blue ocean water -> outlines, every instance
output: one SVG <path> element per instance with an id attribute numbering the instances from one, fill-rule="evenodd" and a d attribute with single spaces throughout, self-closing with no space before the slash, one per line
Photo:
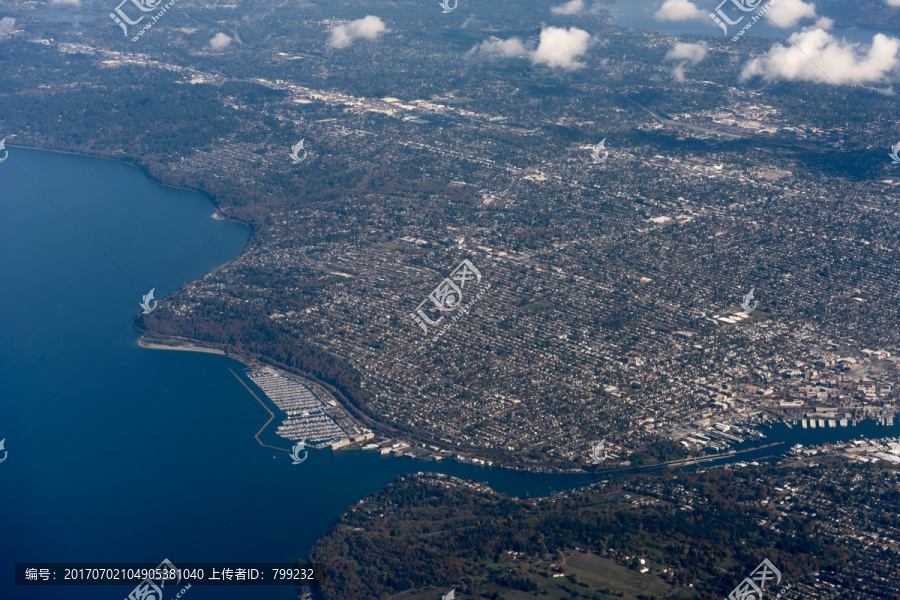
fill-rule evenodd
<path id="1" fill-rule="evenodd" d="M 285 453 L 261 447 L 253 437 L 269 416 L 230 372 L 234 371 L 261 397 L 260 391 L 243 374 L 243 364 L 221 355 L 142 349 L 132 323 L 142 296 L 155 287 L 160 311 L 171 310 L 165 295 L 238 256 L 250 236 L 247 226 L 210 218 L 215 206 L 200 194 L 155 185 L 134 167 L 92 158 L 13 148 L 0 169 L 0 437 L 6 440 L 7 460 L 0 464 L 0 598 L 18 600 L 122 600 L 134 586 L 27 587 L 13 585 L 13 565 L 18 562 L 174 562 L 292 562 L 302 558 L 316 539 L 327 532 L 344 509 L 403 473 L 431 470 L 486 483 L 505 494 L 538 496 L 588 483 L 606 475 L 522 473 L 444 461 L 437 463 L 359 452 L 311 451 L 307 461 L 294 467 Z M 183 596 L 190 599 L 290 600 L 294 587 L 194 586 Z M 813 442 L 865 435 L 900 435 L 899 429 L 872 427 L 813 430 L 773 428 L 765 441 Z M 759 450 L 758 456 L 773 455 L 773 450 Z"/>

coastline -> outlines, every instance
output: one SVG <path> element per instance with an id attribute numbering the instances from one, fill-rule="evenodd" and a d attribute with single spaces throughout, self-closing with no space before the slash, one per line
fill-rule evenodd
<path id="1" fill-rule="evenodd" d="M 782 460 L 789 456 L 787 444 L 792 444 L 797 440 L 780 440 L 715 455 L 697 456 L 640 466 L 626 465 L 603 469 L 594 469 L 584 466 L 577 468 L 561 468 L 557 466 L 544 466 L 524 465 L 497 460 L 490 466 L 478 463 L 478 459 L 488 460 L 477 455 L 454 451 L 448 459 L 459 464 L 513 472 L 554 475 L 581 475 L 593 478 L 602 477 L 615 477 L 673 469 L 724 466 L 740 462 Z M 143 335 L 138 342 L 141 347 L 152 349 L 190 351 L 227 356 L 250 368 L 268 367 L 305 379 L 308 383 L 320 386 L 336 400 L 356 423 L 369 427 L 377 436 L 409 442 L 409 446 L 425 445 L 414 436 L 409 436 L 407 432 L 400 432 L 376 420 L 360 419 L 353 404 L 337 390 L 307 373 L 299 373 L 265 357 L 253 357 L 237 354 L 230 354 L 218 349 L 199 346 L 190 341 L 176 338 L 165 338 L 178 345 L 168 345 L 147 341 Z M 260 403 L 270 414 L 270 418 L 259 432 L 257 436 L 271 423 L 273 415 L 268 406 L 253 394 Z M 430 463 L 433 459 L 398 453 L 397 456 L 405 456 L 424 463 Z M 352 444 L 336 450 L 361 450 L 361 444 Z M 261 442 L 257 437 L 257 442 L 266 447 L 272 447 Z M 239 377 L 232 371 L 233 375 L 243 384 Z"/>
<path id="2" fill-rule="evenodd" d="M 539 467 L 521 465 L 499 461 L 489 466 L 481 464 L 481 468 L 495 468 L 510 472 L 556 475 L 621 476 L 640 473 L 659 471 L 669 468 L 694 467 L 702 467 L 706 463 L 723 461 L 723 465 L 739 462 L 742 455 L 771 449 L 787 442 L 779 441 L 740 450 L 733 450 L 721 455 L 698 456 L 639 466 L 624 465 L 608 469 L 598 470 L 583 467 L 579 468 Z M 297 373 L 275 362 L 238 354 L 230 355 L 220 349 L 197 346 L 191 341 L 174 338 L 165 338 L 179 345 L 169 345 L 145 341 L 145 334 L 137 341 L 140 347 L 151 349 L 190 351 L 227 356 L 250 368 L 272 368 L 305 379 L 310 383 L 320 385 L 359 423 L 358 417 L 347 405 L 353 406 L 345 396 L 331 386 L 306 373 Z M 415 444 L 415 438 L 408 437 L 388 426 L 386 431 L 380 420 L 368 425 L 380 436 L 410 442 L 410 446 Z M 462 465 L 479 466 L 475 459 L 487 460 L 474 454 L 462 454 L 455 452 L 449 459 Z M 274 417 L 271 410 L 256 395 L 250 392 L 270 415 L 270 419 L 257 434 L 256 440 L 263 446 L 270 447 L 259 440 L 258 435 L 270 424 Z M 770 455 L 756 458 L 762 460 L 786 456 L 786 451 L 780 455 L 776 452 L 775 456 Z M 362 449 L 356 443 L 337 450 Z M 416 460 L 428 463 L 433 461 L 425 458 L 410 457 Z M 246 387 L 234 371 L 230 372 Z"/>
<path id="3" fill-rule="evenodd" d="M 152 349 L 182 351 L 188 351 L 221 355 L 225 356 L 225 352 L 219 349 L 203 347 L 188 343 L 179 343 L 179 345 L 169 345 L 156 343 L 145 340 L 143 335 L 138 341 L 138 345 L 143 348 Z"/>
<path id="4" fill-rule="evenodd" d="M 582 468 L 557 465 L 532 465 L 508 462 L 502 457 L 490 456 L 469 452 L 418 436 L 415 431 L 400 430 L 367 413 L 332 386 L 315 378 L 311 374 L 287 367 L 267 357 L 260 356 L 255 359 L 262 364 L 297 375 L 320 385 L 327 390 L 354 419 L 382 436 L 409 442 L 411 447 L 426 443 L 438 446 L 453 453 L 452 460 L 464 464 L 482 464 L 490 459 L 493 463 L 492 467 L 511 471 L 556 474 L 592 472 Z M 137 167 L 146 178 L 161 186 L 193 192 L 209 199 L 216 208 L 210 218 L 218 220 L 226 219 L 249 226 L 253 237 L 253 226 L 221 215 L 216 200 L 203 191 L 164 183 L 155 178 L 141 165 L 106 156 L 25 146 L 10 145 L 9 148 L 19 148 L 109 160 L 133 167 Z M 141 348 L 195 352 L 227 356 L 226 352 L 217 348 L 205 347 L 185 338 L 170 338 L 152 342 L 142 335 L 137 342 Z M 695 465 L 722 459 L 719 457 L 700 457 L 696 459 L 683 459 L 684 464 L 672 463 L 672 467 Z M 241 356 L 231 356 L 249 366 L 253 359 Z M 641 469 L 661 468 L 666 464 L 647 465 Z M 224 267 L 234 261 L 237 257 L 213 270 Z M 238 256 L 247 251 L 245 247 Z"/>
<path id="5" fill-rule="evenodd" d="M 208 199 L 213 203 L 215 210 L 211 217 L 216 220 L 228 220 L 249 227 L 252 237 L 254 229 L 254 224 L 222 214 L 220 204 L 214 196 L 202 190 L 167 183 L 154 176 L 147 168 L 138 163 L 99 154 L 92 154 L 39 147 L 6 143 L 8 148 L 17 148 L 91 158 L 111 161 L 140 170 L 144 177 L 155 184 L 174 189 L 186 191 L 198 194 Z"/>

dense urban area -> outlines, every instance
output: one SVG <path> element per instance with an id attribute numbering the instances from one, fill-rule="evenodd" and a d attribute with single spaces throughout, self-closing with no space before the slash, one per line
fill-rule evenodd
<path id="1" fill-rule="evenodd" d="M 329 565 L 329 586 L 300 590 L 312 598 L 432 598 L 454 587 L 466 598 L 722 598 L 766 558 L 781 570 L 781 599 L 897 598 L 900 502 L 895 438 L 798 446 L 769 461 L 703 466 L 702 462 L 766 442 L 766 427 L 838 430 L 870 422 L 893 427 L 900 407 L 900 170 L 887 154 L 900 137 L 896 90 L 889 86 L 777 80 L 745 69 L 784 40 L 669 35 L 614 26 L 608 6 L 598 2 L 577 16 L 531 1 L 504 1 L 442 13 L 437 1 L 382 4 L 181 0 L 135 43 L 108 19 L 47 19 L 45 3 L 17 0 L 0 9 L 16 17 L 0 26 L 3 77 L 0 134 L 9 149 L 28 147 L 110 158 L 138 166 L 157 182 L 205 192 L 216 201 L 216 217 L 249 223 L 251 239 L 238 258 L 180 289 L 166 290 L 157 310 L 136 316 L 135 325 L 155 344 L 188 344 L 221 351 L 248 364 L 249 393 L 274 412 L 278 436 L 319 449 L 359 450 L 556 474 L 654 467 L 541 499 L 511 499 L 476 483 L 433 474 L 402 478 L 347 511 L 309 557 Z M 900 30 L 900 10 L 861 0 L 856 10 L 828 0 L 818 6 L 840 26 Z M 523 59 L 547 27 L 589 29 L 583 52 L 564 63 Z M 343 42 L 333 31 L 375 12 L 386 25 L 375 34 Z M 664 469 L 666 465 L 699 464 L 690 473 Z"/>

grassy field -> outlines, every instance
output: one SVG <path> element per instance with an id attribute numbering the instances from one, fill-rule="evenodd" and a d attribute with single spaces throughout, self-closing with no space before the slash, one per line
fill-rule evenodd
<path id="1" fill-rule="evenodd" d="M 668 584 L 657 575 L 650 573 L 643 574 L 591 553 L 569 550 L 563 553 L 565 557 L 564 577 L 553 577 L 549 562 L 524 564 L 517 561 L 488 562 L 485 569 L 525 577 L 537 586 L 537 591 L 523 591 L 493 582 L 485 582 L 463 593 L 457 588 L 456 595 L 457 600 L 468 600 L 472 598 L 514 600 L 533 600 L 537 598 L 548 600 L 592 599 L 597 600 L 638 600 L 642 598 L 670 598 L 689 599 L 697 596 L 692 589 L 680 589 Z M 438 600 L 451 590 L 427 589 L 420 588 L 392 596 L 389 600 Z"/>
<path id="2" fill-rule="evenodd" d="M 576 584 L 567 583 L 566 587 L 576 590 L 583 595 L 587 593 L 589 597 L 604 599 L 620 598 L 626 600 L 637 599 L 639 595 L 658 597 L 673 595 L 677 588 L 666 583 L 655 573 L 641 573 L 620 565 L 613 561 L 590 553 L 580 552 L 573 552 L 567 555 L 565 567 L 566 573 L 576 575 L 579 581 L 590 586 L 586 588 Z M 695 596 L 694 590 L 680 590 L 679 598 L 691 598 Z M 618 592 L 614 595 L 600 591 L 607 590 Z"/>

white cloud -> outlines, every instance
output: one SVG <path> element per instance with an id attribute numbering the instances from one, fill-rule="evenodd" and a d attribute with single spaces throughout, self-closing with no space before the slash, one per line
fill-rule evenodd
<path id="1" fill-rule="evenodd" d="M 793 27 L 803 19 L 808 18 L 812 19 L 817 17 L 815 4 L 811 3 L 807 3 L 802 0 L 777 0 L 766 13 L 766 17 L 772 21 L 777 27 Z"/>
<path id="2" fill-rule="evenodd" d="M 827 30 L 831 29 L 834 25 L 834 21 L 830 18 L 826 17 L 820 17 L 815 23 L 813 27 Z"/>
<path id="3" fill-rule="evenodd" d="M 551 8 L 551 13 L 558 15 L 572 15 L 580 13 L 584 7 L 584 0 L 571 0 L 561 5 Z"/>
<path id="4" fill-rule="evenodd" d="M 889 6 L 896 7 L 900 7 L 900 0 L 885 0 L 886 4 Z"/>
<path id="5" fill-rule="evenodd" d="M 654 14 L 654 18 L 659 21 L 682 21 L 698 19 L 708 19 L 708 13 L 698 8 L 694 3 L 689 0 L 665 0 L 659 10 Z"/>
<path id="6" fill-rule="evenodd" d="M 869 47 L 837 38 L 821 28 L 811 28 L 790 35 L 790 45 L 774 45 L 764 56 L 748 61 L 741 74 L 742 81 L 758 76 L 768 81 L 782 80 L 840 84 L 874 83 L 882 82 L 892 74 L 900 71 L 900 39 L 889 37 L 881 33 L 875 35 Z"/>
<path id="7" fill-rule="evenodd" d="M 209 42 L 210 47 L 214 50 L 218 50 L 226 48 L 232 41 L 231 37 L 219 31 Z"/>
<path id="8" fill-rule="evenodd" d="M 80 6 L 82 0 L 51 0 L 51 4 L 57 5 L 61 5 Z"/>
<path id="9" fill-rule="evenodd" d="M 695 43 L 677 43 L 673 48 L 668 51 L 664 58 L 666 60 L 675 60 L 680 62 L 673 68 L 672 74 L 677 81 L 685 81 L 686 64 L 690 63 L 696 65 L 703 61 L 707 55 L 707 49 L 703 44 Z"/>
<path id="10" fill-rule="evenodd" d="M 466 55 L 470 56 L 477 54 L 489 57 L 520 58 L 529 58 L 534 65 L 543 64 L 548 66 L 569 69 L 577 69 L 585 66 L 576 59 L 584 55 L 593 41 L 592 37 L 586 31 L 573 27 L 568 29 L 555 27 L 546 27 L 541 31 L 538 46 L 533 50 L 529 50 L 520 38 L 515 37 L 505 40 L 494 37 L 473 47 Z"/>
<path id="11" fill-rule="evenodd" d="M 573 27 L 566 29 L 554 27 L 547 27 L 541 31 L 539 45 L 531 55 L 532 64 L 544 64 L 551 67 L 558 67 L 566 69 L 577 69 L 584 65 L 576 60 L 586 53 L 591 37 L 589 33 L 583 30 Z"/>
<path id="12" fill-rule="evenodd" d="M 384 23 L 379 17 L 368 15 L 366 17 L 353 21 L 346 25 L 340 25 L 331 30 L 331 38 L 329 45 L 335 48 L 343 48 L 348 46 L 358 39 L 376 40 L 379 35 L 388 31 Z"/>
<path id="13" fill-rule="evenodd" d="M 693 64 L 697 64 L 705 59 L 707 55 L 707 49 L 703 44 L 695 43 L 679 43 L 669 50 L 665 56 L 665 60 L 673 60 L 688 61 Z"/>
<path id="14" fill-rule="evenodd" d="M 485 41 L 471 49 L 467 55 L 470 56 L 476 53 L 489 56 L 499 56 L 507 58 L 511 58 L 524 57 L 528 56 L 528 52 L 522 41 L 518 38 L 514 37 L 507 40 L 493 38 L 489 41 Z"/>
<path id="15" fill-rule="evenodd" d="M 0 21 L 0 39 L 10 34 L 15 28 L 15 18 L 9 17 L 3 17 Z"/>

